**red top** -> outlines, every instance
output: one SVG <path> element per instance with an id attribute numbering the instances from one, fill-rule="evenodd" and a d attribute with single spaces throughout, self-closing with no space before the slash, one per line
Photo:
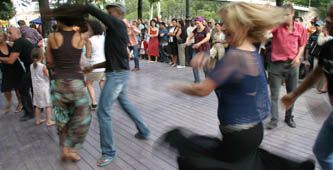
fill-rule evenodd
<path id="1" fill-rule="evenodd" d="M 154 30 L 150 28 L 150 37 L 152 35 L 156 35 L 157 31 L 157 29 Z"/>
<path id="2" fill-rule="evenodd" d="M 305 46 L 307 41 L 307 30 L 300 23 L 296 22 L 294 22 L 294 26 L 293 31 L 292 33 L 289 33 L 287 26 L 284 25 L 277 28 L 272 31 L 273 36 L 272 47 L 272 61 L 284 61 L 293 60 L 296 56 L 298 52 L 299 47 Z"/>
<path id="3" fill-rule="evenodd" d="M 200 33 L 196 27 L 193 31 L 195 42 L 196 43 L 198 43 L 204 39 L 205 39 L 207 34 L 211 32 L 209 31 L 208 27 L 204 27 L 206 28 L 202 31 Z M 196 53 L 208 51 L 210 50 L 210 46 L 209 42 L 205 42 L 207 43 L 203 43 L 199 48 L 195 49 L 195 51 Z"/>

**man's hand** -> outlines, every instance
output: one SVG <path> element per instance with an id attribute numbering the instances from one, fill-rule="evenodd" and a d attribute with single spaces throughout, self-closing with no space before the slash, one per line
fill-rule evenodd
<path id="1" fill-rule="evenodd" d="M 293 105 L 297 98 L 295 94 L 294 96 L 294 93 L 290 93 L 286 95 L 281 98 L 281 102 L 285 108 L 286 110 L 290 109 Z"/>
<path id="2" fill-rule="evenodd" d="M 83 71 L 82 69 L 83 73 L 87 74 L 93 71 L 94 67 L 93 69 L 93 66 L 86 66 L 88 67 L 84 67 Z"/>
<path id="3" fill-rule="evenodd" d="M 296 57 L 291 63 L 292 67 L 298 67 L 299 66 L 301 62 L 300 61 L 300 57 Z"/>

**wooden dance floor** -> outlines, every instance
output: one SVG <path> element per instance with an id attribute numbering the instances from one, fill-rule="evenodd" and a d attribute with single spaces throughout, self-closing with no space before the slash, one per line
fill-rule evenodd
<path id="1" fill-rule="evenodd" d="M 103 168 L 96 168 L 96 160 L 101 156 L 99 142 L 99 130 L 96 113 L 92 111 L 93 119 L 83 150 L 78 151 L 83 159 L 77 163 L 59 161 L 60 152 L 58 144 L 58 139 L 55 127 L 48 128 L 44 125 L 36 127 L 33 120 L 23 123 L 19 121 L 20 114 L 12 112 L 5 115 L 0 113 L 0 170 L 60 170 L 64 169 L 73 170 L 107 169 L 114 170 L 173 170 L 178 168 L 173 152 L 164 148 L 158 148 L 158 138 L 165 132 L 171 128 L 180 126 L 185 127 L 197 133 L 214 136 L 220 136 L 216 112 L 217 108 L 217 100 L 214 93 L 207 97 L 203 98 L 191 97 L 180 94 L 172 90 L 172 85 L 179 81 L 191 83 L 193 79 L 191 68 L 181 69 L 173 68 L 166 64 L 148 64 L 141 62 L 142 71 L 131 73 L 127 89 L 129 99 L 140 112 L 151 129 L 151 139 L 147 141 L 141 141 L 134 138 L 136 131 L 134 124 L 121 109 L 117 102 L 114 106 L 112 115 L 113 123 L 114 139 L 116 143 L 117 153 L 116 158 L 110 166 Z M 266 131 L 262 147 L 274 152 L 293 158 L 299 159 L 314 158 L 312 151 L 312 146 L 323 121 L 327 116 L 331 109 L 328 102 L 327 94 L 317 94 L 316 89 L 311 89 L 297 101 L 294 112 L 297 128 L 293 129 L 283 123 L 284 111 L 280 108 L 280 120 L 278 128 L 271 131 Z M 0 94 L 0 108 L 4 106 L 4 97 Z M 15 110 L 16 101 L 11 110 Z M 286 94 L 283 88 L 280 93 Z M 101 91 L 97 89 L 97 95 Z"/>

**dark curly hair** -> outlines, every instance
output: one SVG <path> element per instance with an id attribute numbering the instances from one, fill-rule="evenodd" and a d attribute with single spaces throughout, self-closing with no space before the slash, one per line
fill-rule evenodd
<path id="1" fill-rule="evenodd" d="M 81 5 L 71 5 L 65 4 L 53 10 L 52 9 L 51 16 L 53 16 L 54 17 L 56 21 L 60 22 L 65 25 L 68 26 L 75 26 L 84 27 L 86 24 L 86 19 L 84 19 L 88 17 L 88 15 L 85 11 L 83 6 Z"/>
<path id="2" fill-rule="evenodd" d="M 93 35 L 102 35 L 104 32 L 105 31 L 103 26 L 99 21 L 95 20 L 89 20 L 88 23 L 92 31 Z"/>

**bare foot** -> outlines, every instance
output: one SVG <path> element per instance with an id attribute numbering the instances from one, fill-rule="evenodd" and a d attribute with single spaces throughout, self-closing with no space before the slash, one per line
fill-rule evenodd
<path id="1" fill-rule="evenodd" d="M 48 127 L 55 125 L 55 122 L 53 121 L 48 121 L 46 124 L 47 128 Z"/>
<path id="2" fill-rule="evenodd" d="M 36 126 L 38 126 L 45 122 L 45 120 L 36 120 L 35 123 Z"/>
<path id="3" fill-rule="evenodd" d="M 3 109 L 2 113 L 5 114 L 9 113 L 10 111 L 10 106 L 12 105 L 8 105 Z"/>
<path id="4" fill-rule="evenodd" d="M 63 153 L 61 157 L 61 160 L 64 161 L 69 160 L 75 162 L 80 161 L 81 158 L 80 157 L 77 153 L 75 149 L 70 149 L 66 147 L 64 148 L 63 149 Z"/>

